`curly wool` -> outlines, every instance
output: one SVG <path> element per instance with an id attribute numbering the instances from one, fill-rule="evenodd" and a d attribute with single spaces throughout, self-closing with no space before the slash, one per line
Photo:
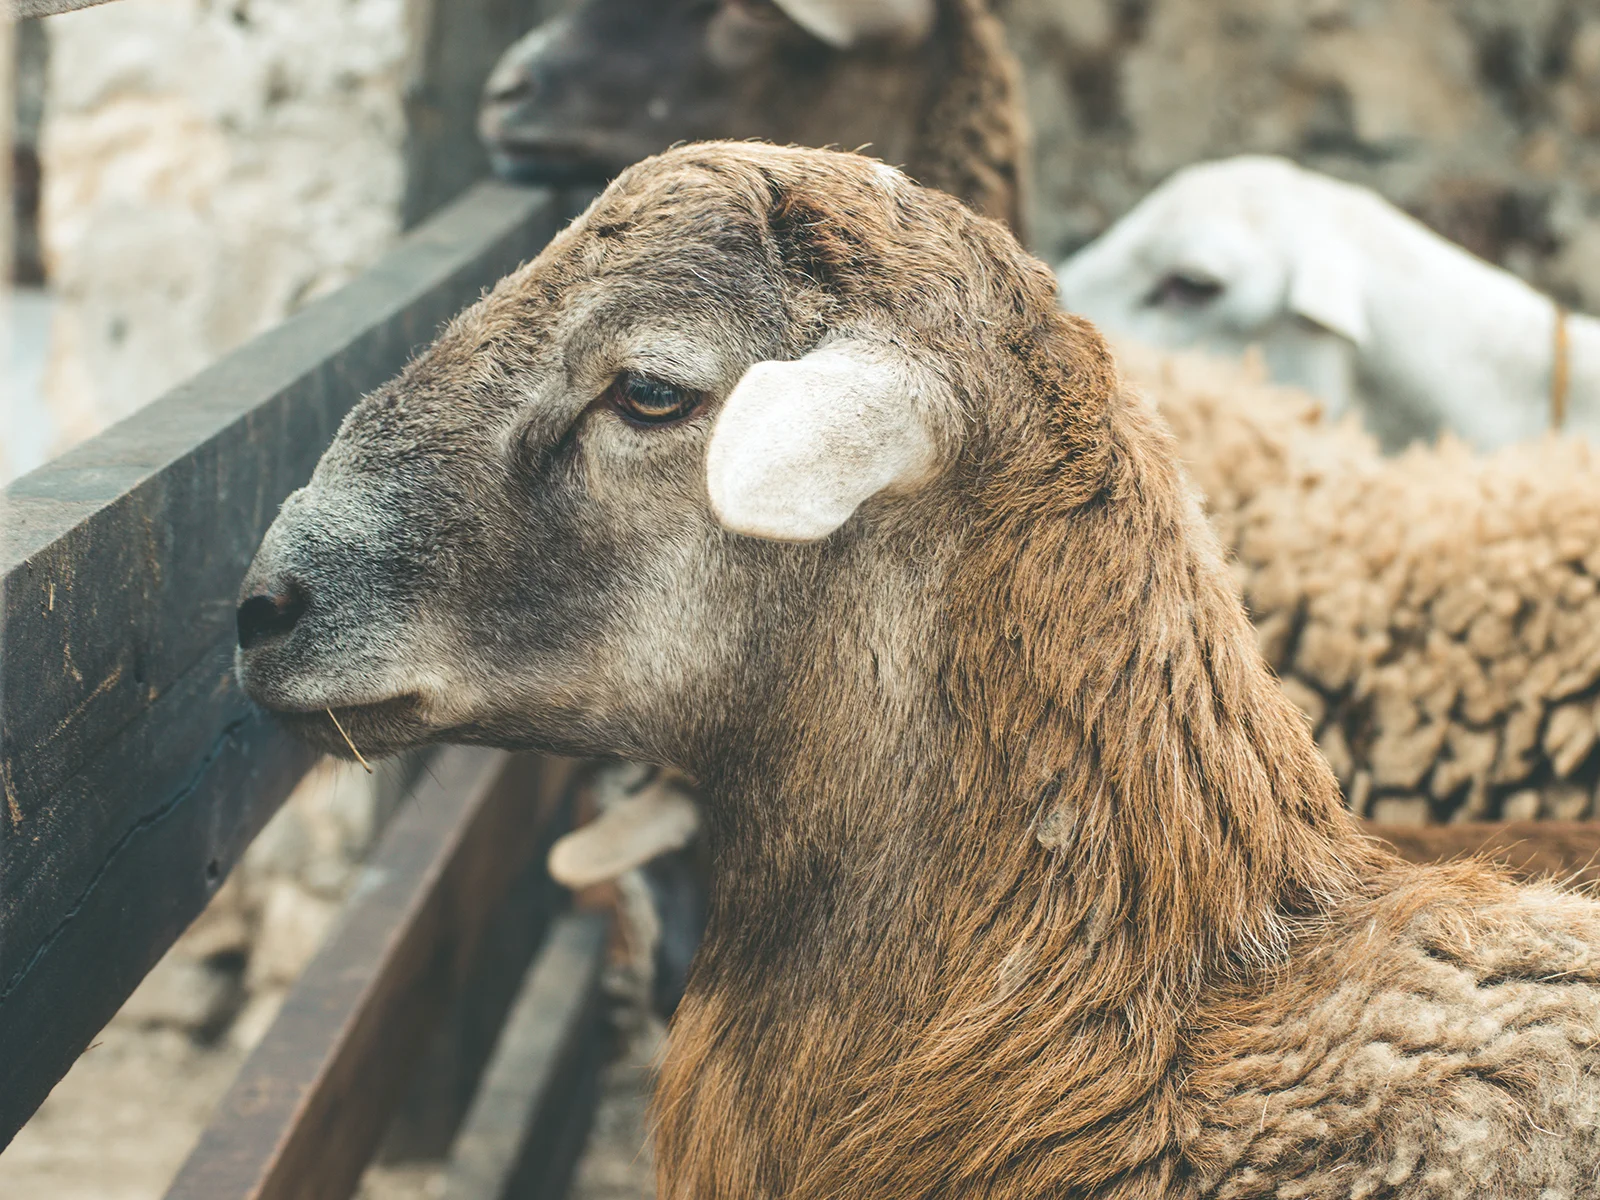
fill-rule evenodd
<path id="1" fill-rule="evenodd" d="M 1209 519 L 1228 548 L 1264 654 L 1307 716 L 1355 811 L 1384 823 L 1589 816 L 1600 771 L 1600 465 L 1588 441 L 1550 438 L 1481 456 L 1450 439 L 1387 459 L 1353 421 L 1325 423 L 1314 399 L 1267 383 L 1259 366 L 1122 346 L 1119 357 L 1173 426 L 1186 467 L 1205 494 Z"/>
<path id="2" fill-rule="evenodd" d="M 1191 1150 L 1208 1177 L 1200 1193 L 1223 1200 L 1404 1196 L 1457 1200 L 1534 1195 L 1573 1198 L 1596 1194 L 1593 1165 L 1600 1160 L 1600 1073 L 1595 1072 L 1594 1045 L 1600 1022 L 1600 913 L 1591 901 L 1548 887 L 1512 889 L 1439 867 L 1343 916 L 1341 937 L 1320 940 L 1301 971 L 1316 984 L 1287 988 L 1245 1007 L 1213 1034 L 1216 1061 L 1196 1071 L 1216 1105 L 1209 1127 Z M 1458 894 L 1463 903 L 1453 909 L 1438 901 Z"/>

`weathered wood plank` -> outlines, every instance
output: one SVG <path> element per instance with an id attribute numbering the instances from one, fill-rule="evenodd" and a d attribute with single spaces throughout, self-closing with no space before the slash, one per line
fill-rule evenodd
<path id="1" fill-rule="evenodd" d="M 406 149 L 406 183 L 401 205 L 402 223 L 408 227 L 427 217 L 479 179 L 489 176 L 489 160 L 477 134 L 477 115 L 485 81 L 502 53 L 536 24 L 557 12 L 564 0 L 477 0 L 465 4 L 458 0 L 411 0 L 413 28 L 419 31 L 417 74 L 405 94 L 408 141 Z"/>
<path id="2" fill-rule="evenodd" d="M 362 393 L 391 376 L 443 323 L 507 270 L 536 253 L 556 228 L 557 206 L 550 194 L 486 183 L 406 238 L 398 248 L 352 284 L 306 309 L 112 429 L 10 485 L 0 496 L 0 579 L 4 580 L 6 677 L 4 770 L 7 789 L 23 807 L 54 787 L 231 629 L 237 581 L 284 495 L 303 482 L 346 411 Z"/>
<path id="3" fill-rule="evenodd" d="M 427 1043 L 425 1035 L 447 1008 L 453 989 L 469 976 L 489 919 L 520 869 L 539 855 L 563 792 L 569 765 L 548 760 L 514 759 L 492 751 L 457 748 L 444 751 L 389 828 L 335 930 L 289 995 L 275 1024 L 244 1067 L 168 1194 L 168 1200 L 342 1200 L 354 1189 Z"/>
<path id="4" fill-rule="evenodd" d="M 1474 823 L 1412 828 L 1366 825 L 1367 833 L 1390 843 L 1407 859 L 1418 862 L 1444 861 L 1469 855 L 1483 855 L 1506 865 L 1521 879 L 1548 876 L 1582 886 L 1600 883 L 1600 821 L 1522 821 L 1501 823 Z"/>
<path id="5" fill-rule="evenodd" d="M 478 962 L 472 974 L 458 981 L 454 1001 L 432 1038 L 415 1072 L 411 1087 L 388 1125 L 378 1162 L 442 1161 L 447 1156 L 474 1097 L 529 966 L 548 935 L 548 920 L 570 907 L 570 893 L 552 879 L 546 865 L 549 844 L 542 843 L 539 851 L 512 883 L 502 903 L 483 932 Z M 581 799 L 589 776 L 580 769 L 569 783 L 570 793 L 556 819 L 550 823 L 549 843 L 581 817 Z"/>
<path id="6" fill-rule="evenodd" d="M 606 948 L 606 919 L 599 913 L 577 913 L 561 918 L 526 978 L 446 1167 L 443 1194 L 446 1200 L 522 1200 L 563 1195 L 590 1115 L 585 1093 L 592 1091 L 600 1013 L 599 981 Z"/>
<path id="7" fill-rule="evenodd" d="M 369 273 L 243 348 L 138 414 L 0 492 L 0 1145 L 5 1144 L 214 888 L 309 760 L 251 711 L 232 683 L 233 600 L 238 581 L 283 496 L 303 481 L 354 399 L 390 376 L 454 314 L 506 271 L 539 251 L 562 215 L 553 195 L 485 184 L 408 237 Z"/>

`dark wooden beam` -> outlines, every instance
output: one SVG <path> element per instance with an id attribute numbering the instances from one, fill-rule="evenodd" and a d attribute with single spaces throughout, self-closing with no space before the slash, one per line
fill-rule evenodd
<path id="1" fill-rule="evenodd" d="M 1472 823 L 1412 828 L 1366 825 L 1368 833 L 1393 845 L 1409 861 L 1434 863 L 1479 854 L 1506 865 L 1521 880 L 1547 876 L 1579 886 L 1600 883 L 1600 821 L 1520 821 L 1503 823 Z"/>
<path id="2" fill-rule="evenodd" d="M 283 498 L 304 481 L 346 411 L 360 395 L 393 375 L 447 320 L 506 272 L 537 253 L 566 214 L 552 193 L 483 184 L 409 236 L 362 277 L 267 333 L 127 420 L 0 492 L 0 1146 L 5 1144 L 206 900 L 311 760 L 238 694 L 231 671 L 234 593 L 256 545 Z"/>
<path id="3" fill-rule="evenodd" d="M 489 173 L 489 161 L 477 135 L 477 114 L 485 82 L 502 53 L 531 28 L 562 7 L 562 0 L 412 0 L 412 18 L 421 34 L 417 48 L 417 72 L 404 97 L 408 135 L 405 151 L 406 182 L 400 210 L 405 227 L 424 219 Z"/>
<path id="4" fill-rule="evenodd" d="M 514 759 L 493 751 L 456 748 L 441 753 L 411 800 L 394 819 L 329 939 L 293 988 L 272 1028 L 243 1068 L 167 1195 L 170 1200 L 342 1200 L 352 1193 L 455 989 L 471 975 L 487 926 L 521 869 L 541 855 L 570 775 L 569 765 L 548 760 Z"/>
<path id="5" fill-rule="evenodd" d="M 561 918 L 524 982 L 460 1135 L 452 1149 L 444 1177 L 444 1200 L 559 1200 L 565 1193 L 592 1114 L 601 1037 L 599 980 L 606 953 L 606 919 L 599 913 L 578 913 Z"/>

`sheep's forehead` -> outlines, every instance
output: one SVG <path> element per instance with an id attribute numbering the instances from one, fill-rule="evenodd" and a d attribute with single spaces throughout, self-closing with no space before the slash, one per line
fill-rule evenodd
<path id="1" fill-rule="evenodd" d="M 463 314 L 410 371 L 381 421 L 358 419 L 371 435 L 404 419 L 413 436 L 456 430 L 473 443 L 496 435 L 536 395 L 538 380 L 577 376 L 596 347 L 614 348 L 621 340 L 652 336 L 700 346 L 704 358 L 725 362 L 784 350 L 792 318 L 787 282 L 768 227 L 768 215 L 780 192 L 803 194 L 882 245 L 894 236 L 879 225 L 897 193 L 913 187 L 900 173 L 865 157 L 743 144 L 684 148 L 629 169 L 536 259 L 501 282 L 490 295 Z"/>

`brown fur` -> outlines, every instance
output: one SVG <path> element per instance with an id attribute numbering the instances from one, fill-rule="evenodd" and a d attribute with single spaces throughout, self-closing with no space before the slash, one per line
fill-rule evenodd
<path id="1" fill-rule="evenodd" d="M 631 170 L 538 260 L 462 318 L 398 385 L 357 408 L 307 494 L 279 519 L 248 587 L 297 571 L 314 597 L 363 569 L 341 612 L 243 660 L 252 695 L 338 705 L 343 645 L 374 626 L 399 642 L 416 610 L 455 615 L 449 650 L 426 665 L 475 686 L 421 684 L 403 715 L 388 701 L 339 708 L 347 725 L 391 748 L 442 738 L 639 755 L 688 769 L 704 784 L 715 873 L 709 928 L 670 1041 L 656 1100 L 662 1200 L 1152 1197 L 1579 1196 L 1599 1169 L 1600 909 L 1586 899 L 1514 887 L 1484 865 L 1409 868 L 1358 834 L 1303 720 L 1273 681 L 1163 425 L 1128 388 L 1095 330 L 1055 310 L 1052 278 L 996 224 L 836 153 L 723 145 L 683 148 Z M 672 320 L 665 342 L 736 364 L 804 355 L 837 330 L 894 344 L 944 379 L 943 474 L 913 494 L 878 496 L 826 541 L 787 546 L 728 536 L 707 516 L 703 424 L 626 437 L 588 399 L 606 378 L 604 336 Z M 405 471 L 452 570 L 420 570 L 357 523 L 368 565 L 316 555 L 344 537 L 341 514 Z M 421 592 L 378 611 L 392 575 Z M 505 476 L 508 439 L 528 467 Z"/>

